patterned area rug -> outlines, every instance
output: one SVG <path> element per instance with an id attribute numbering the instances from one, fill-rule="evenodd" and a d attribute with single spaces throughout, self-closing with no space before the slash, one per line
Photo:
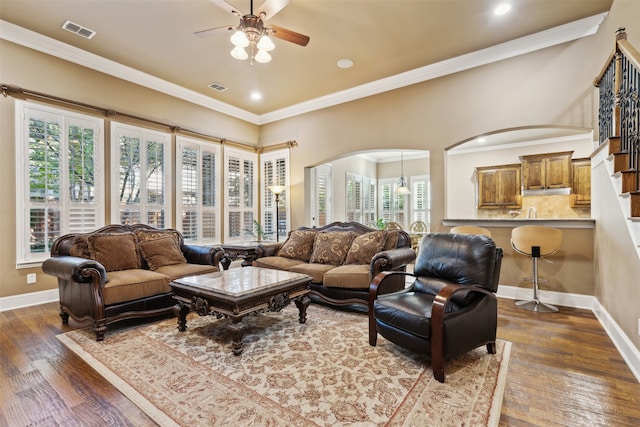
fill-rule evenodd
<path id="1" fill-rule="evenodd" d="M 428 359 L 400 348 L 379 336 L 376 348 L 368 345 L 368 318 L 363 314 L 344 312 L 313 304 L 309 307 L 307 324 L 299 324 L 297 308 L 290 306 L 281 312 L 246 317 L 243 321 L 246 331 L 243 341 L 244 352 L 238 356 L 232 355 L 228 320 L 189 314 L 185 333 L 177 332 L 176 319 L 167 319 L 153 324 L 110 330 L 103 342 L 96 342 L 94 333 L 89 329 L 73 331 L 57 336 L 63 343 L 86 361 L 160 425 L 167 426 L 458 426 L 498 425 L 508 364 L 511 342 L 498 341 L 497 354 L 491 356 L 483 346 L 446 364 L 446 383 L 442 384 L 433 378 Z"/>

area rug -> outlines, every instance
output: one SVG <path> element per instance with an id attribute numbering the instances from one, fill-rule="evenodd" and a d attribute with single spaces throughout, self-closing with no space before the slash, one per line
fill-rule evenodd
<path id="1" fill-rule="evenodd" d="M 365 314 L 340 311 L 314 304 L 309 306 L 307 324 L 299 324 L 297 309 L 290 306 L 278 313 L 265 313 L 244 318 L 243 354 L 236 356 L 232 355 L 228 319 L 188 315 L 186 332 L 178 332 L 175 318 L 141 326 L 110 329 L 104 341 L 97 342 L 91 329 L 77 330 L 57 336 L 65 345 L 80 356 L 161 426 L 491 426 L 498 425 L 510 352 L 510 342 L 497 341 L 497 354 L 488 354 L 485 347 L 479 348 L 446 364 L 446 381 L 443 385 L 433 378 L 428 358 L 402 349 L 379 336 L 376 348 L 368 345 L 368 320 Z"/>

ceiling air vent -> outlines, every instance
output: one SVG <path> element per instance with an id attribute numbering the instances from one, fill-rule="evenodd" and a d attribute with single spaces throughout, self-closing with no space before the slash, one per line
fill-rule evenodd
<path id="1" fill-rule="evenodd" d="M 214 83 L 216 82 L 209 84 L 208 87 L 220 92 L 227 90 L 228 88 L 218 83 Z"/>
<path id="2" fill-rule="evenodd" d="M 89 39 L 93 38 L 95 36 L 96 32 L 67 20 L 63 25 L 62 28 L 73 33 L 83 37 Z"/>

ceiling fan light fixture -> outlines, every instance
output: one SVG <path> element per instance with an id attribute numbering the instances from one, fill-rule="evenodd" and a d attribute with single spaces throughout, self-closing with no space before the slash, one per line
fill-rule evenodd
<path id="1" fill-rule="evenodd" d="M 256 54 L 254 58 L 257 62 L 262 63 L 266 63 L 270 62 L 272 58 L 270 54 L 265 50 L 259 50 L 257 54 Z"/>
<path id="2" fill-rule="evenodd" d="M 249 46 L 250 42 L 245 32 L 241 30 L 237 30 L 230 38 L 230 40 L 234 46 L 241 48 L 245 48 L 245 47 Z"/>
<path id="3" fill-rule="evenodd" d="M 241 60 L 246 60 L 249 56 L 245 49 L 241 47 L 237 46 L 231 50 L 231 56 L 236 59 Z"/>
<path id="4" fill-rule="evenodd" d="M 270 51 L 274 49 L 275 45 L 269 36 L 265 35 L 263 35 L 259 40 L 256 46 L 259 50 L 266 51 Z"/>

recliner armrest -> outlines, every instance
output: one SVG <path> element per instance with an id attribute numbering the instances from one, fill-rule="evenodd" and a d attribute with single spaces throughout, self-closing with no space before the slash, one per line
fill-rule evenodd
<path id="1" fill-rule="evenodd" d="M 81 283 L 91 283 L 94 272 L 99 276 L 101 285 L 107 281 L 106 270 L 102 264 L 94 260 L 79 257 L 67 256 L 58 256 L 49 258 L 43 262 L 42 267 L 43 273 L 58 277 L 60 279 Z"/>

